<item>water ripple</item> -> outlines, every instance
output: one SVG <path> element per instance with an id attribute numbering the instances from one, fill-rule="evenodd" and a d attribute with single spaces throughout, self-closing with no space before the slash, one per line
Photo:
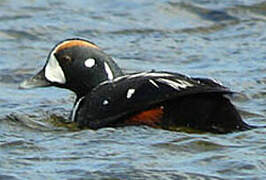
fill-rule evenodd
<path id="1" fill-rule="evenodd" d="M 29 32 L 25 31 L 16 30 L 10 29 L 8 30 L 0 29 L 0 38 L 1 36 L 5 37 L 5 36 L 10 38 L 13 39 L 26 39 L 36 41 L 41 39 L 37 36 Z"/>
<path id="2" fill-rule="evenodd" d="M 169 4 L 172 8 L 185 10 L 197 15 L 201 17 L 202 19 L 215 22 L 216 23 L 220 23 L 226 21 L 238 21 L 238 18 L 228 14 L 226 11 L 220 10 L 222 11 L 209 9 L 195 5 L 189 3 L 179 2 L 178 3 L 174 2 L 169 2 Z"/>
<path id="3" fill-rule="evenodd" d="M 13 20 L 24 19 L 28 19 L 32 17 L 33 16 L 27 15 L 19 15 L 15 16 L 0 16 L 0 21 L 8 21 Z"/>
<path id="4" fill-rule="evenodd" d="M 225 0 L 221 1 L 169 0 L 109 1 L 52 1 L 22 1 L 0 1 L 0 48 L 1 52 L 0 63 L 0 179 L 193 179 L 265 179 L 265 159 L 266 128 L 260 128 L 248 131 L 221 135 L 189 131 L 169 131 L 142 126 L 100 129 L 96 131 L 88 129 L 81 130 L 67 120 L 75 98 L 72 93 L 57 88 L 47 88 L 23 91 L 17 89 L 19 83 L 33 74 L 42 67 L 51 48 L 57 42 L 74 36 L 87 38 L 100 46 L 109 54 L 117 58 L 117 62 L 124 69 L 131 72 L 154 69 L 171 71 L 204 77 L 212 77 L 221 81 L 227 86 L 241 93 L 232 98 L 245 121 L 251 124 L 264 125 L 266 121 L 265 86 L 265 54 L 266 26 L 265 15 L 266 2 L 261 0 L 245 1 Z"/>

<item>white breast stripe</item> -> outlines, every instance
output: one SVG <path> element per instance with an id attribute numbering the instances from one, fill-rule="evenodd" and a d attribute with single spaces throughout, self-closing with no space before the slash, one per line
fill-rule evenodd
<path id="1" fill-rule="evenodd" d="M 113 74 L 109 66 L 105 61 L 104 63 L 104 67 L 107 74 L 109 80 L 113 80 L 114 76 L 113 78 Z"/>
<path id="2" fill-rule="evenodd" d="M 134 93 L 135 93 L 135 89 L 129 89 L 127 92 L 127 97 L 126 95 L 127 99 L 131 98 Z"/>
<path id="3" fill-rule="evenodd" d="M 77 102 L 74 107 L 72 111 L 71 120 L 73 122 L 74 122 L 76 114 L 76 112 L 78 108 L 80 103 L 85 97 L 86 96 L 82 97 L 77 101 Z"/>
<path id="4" fill-rule="evenodd" d="M 53 53 L 52 53 L 45 68 L 45 76 L 49 81 L 58 83 L 63 84 L 67 83 L 66 82 L 66 79 L 63 71 L 55 57 Z"/>
<path id="5" fill-rule="evenodd" d="M 159 87 L 156 83 L 156 82 L 151 79 L 148 81 L 156 87 L 159 88 Z"/>

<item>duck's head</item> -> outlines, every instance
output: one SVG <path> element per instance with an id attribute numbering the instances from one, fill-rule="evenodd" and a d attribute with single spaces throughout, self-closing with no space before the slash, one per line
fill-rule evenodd
<path id="1" fill-rule="evenodd" d="M 86 94 L 93 88 L 103 81 L 107 80 L 111 80 L 116 77 L 122 75 L 122 71 L 116 64 L 111 57 L 106 54 L 97 46 L 93 43 L 83 39 L 67 39 L 57 44 L 51 51 L 48 56 L 46 63 L 40 72 L 39 72 L 31 78 L 25 81 L 20 84 L 20 88 L 25 89 L 40 87 L 54 86 L 71 90 L 76 93 L 78 97 L 84 96 Z"/>

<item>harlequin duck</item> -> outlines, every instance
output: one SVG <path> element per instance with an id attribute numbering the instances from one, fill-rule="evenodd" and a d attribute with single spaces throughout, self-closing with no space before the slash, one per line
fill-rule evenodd
<path id="1" fill-rule="evenodd" d="M 157 128 L 172 129 L 182 127 L 187 127 L 198 130 L 216 133 L 226 133 L 236 131 L 246 130 L 254 127 L 245 123 L 241 118 L 238 112 L 227 96 L 233 94 L 233 92 L 219 83 L 211 79 L 190 77 L 182 74 L 159 71 L 152 71 L 128 74 L 124 74 L 112 58 L 103 52 L 98 46 L 91 42 L 83 39 L 67 39 L 57 44 L 51 51 L 48 56 L 47 61 L 42 70 L 30 79 L 21 83 L 20 88 L 26 89 L 29 88 L 53 86 L 68 89 L 74 92 L 77 96 L 72 112 L 71 120 L 76 122 L 81 127 L 86 127 L 94 129 L 105 127 L 113 127 L 131 125 L 146 125 Z"/>

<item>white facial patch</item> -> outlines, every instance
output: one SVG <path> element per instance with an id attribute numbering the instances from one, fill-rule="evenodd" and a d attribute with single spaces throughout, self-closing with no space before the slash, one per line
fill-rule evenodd
<path id="1" fill-rule="evenodd" d="M 89 68 L 92 68 L 95 64 L 95 59 L 91 58 L 90 58 L 86 60 L 85 59 L 84 65 Z"/>
<path id="2" fill-rule="evenodd" d="M 113 80 L 114 77 L 110 67 L 109 66 L 105 61 L 104 63 L 104 67 L 107 74 L 107 76 L 109 80 Z"/>
<path id="3" fill-rule="evenodd" d="M 129 89 L 127 92 L 127 97 L 126 95 L 127 99 L 131 98 L 134 93 L 135 93 L 135 89 Z"/>
<path id="4" fill-rule="evenodd" d="M 52 52 L 47 64 L 45 68 L 45 77 L 51 82 L 55 82 L 60 84 L 64 84 L 66 83 L 66 79 L 64 73 L 55 56 L 54 57 L 54 52 Z"/>

